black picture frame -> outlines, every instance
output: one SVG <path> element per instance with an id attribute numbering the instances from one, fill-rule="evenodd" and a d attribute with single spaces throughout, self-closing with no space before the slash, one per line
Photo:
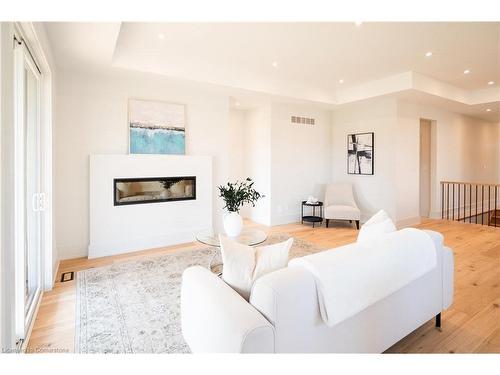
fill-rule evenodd
<path id="1" fill-rule="evenodd" d="M 169 177 L 155 177 L 133 178 L 117 178 L 113 179 L 113 200 L 114 206 L 134 205 L 139 204 L 146 204 L 168 202 L 175 201 L 179 201 L 196 200 L 196 176 L 171 176 Z M 116 192 L 118 183 L 127 182 L 138 182 L 157 181 L 166 180 L 170 178 L 174 179 L 191 180 L 193 183 L 193 196 L 189 197 L 181 197 L 158 199 L 147 200 L 137 201 L 133 201 L 121 202 L 117 201 L 117 196 Z"/>
<path id="2" fill-rule="evenodd" d="M 347 135 L 347 174 L 354 175 L 374 175 L 374 168 L 375 166 L 374 161 L 375 151 L 374 136 L 374 132 L 367 132 L 363 133 L 355 133 Z M 365 144 L 362 150 L 357 150 L 357 148 L 350 149 L 350 144 L 357 144 L 360 136 L 369 136 L 369 144 Z M 371 167 L 369 171 L 363 171 L 363 167 L 360 162 L 360 158 L 369 159 Z M 351 165 L 350 160 L 354 157 L 357 161 L 357 165 L 351 170 Z"/>

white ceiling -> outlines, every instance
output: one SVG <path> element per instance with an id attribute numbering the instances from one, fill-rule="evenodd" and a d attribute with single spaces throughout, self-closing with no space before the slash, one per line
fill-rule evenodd
<path id="1" fill-rule="evenodd" d="M 58 67 L 69 69 L 93 69 L 110 66 L 143 71 L 286 97 L 336 105 L 377 96 L 417 90 L 425 94 L 444 98 L 443 103 L 452 102 L 454 110 L 494 121 L 500 121 L 500 23 L 364 23 L 359 27 L 352 23 L 123 23 L 108 24 L 90 23 L 45 23 Z M 424 55 L 429 51 L 433 52 L 431 58 Z M 469 68 L 470 74 L 462 73 Z"/>
<path id="2" fill-rule="evenodd" d="M 56 64 L 59 68 L 73 70 L 92 70 L 111 66 L 114 52 L 121 25 L 120 23 L 92 23 L 70 22 L 45 22 L 44 25 L 49 39 Z"/>

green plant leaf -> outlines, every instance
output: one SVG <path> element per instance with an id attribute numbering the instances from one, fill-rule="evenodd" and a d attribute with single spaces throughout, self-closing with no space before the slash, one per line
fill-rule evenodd
<path id="1" fill-rule="evenodd" d="M 254 183 L 251 178 L 247 177 L 244 181 L 237 181 L 233 183 L 229 182 L 225 185 L 218 186 L 219 191 L 219 195 L 223 200 L 225 204 L 224 209 L 226 209 L 230 212 L 234 212 L 239 213 L 240 208 L 246 203 L 251 204 L 254 208 L 257 201 L 265 196 L 257 192 L 253 187 Z"/>

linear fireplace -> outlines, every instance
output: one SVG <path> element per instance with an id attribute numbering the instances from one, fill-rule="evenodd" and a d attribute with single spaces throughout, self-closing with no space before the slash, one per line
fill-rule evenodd
<path id="1" fill-rule="evenodd" d="M 158 177 L 136 178 L 122 178 L 114 179 L 114 206 L 125 205 L 166 202 L 171 201 L 192 200 L 196 199 L 196 176 L 180 177 Z"/>

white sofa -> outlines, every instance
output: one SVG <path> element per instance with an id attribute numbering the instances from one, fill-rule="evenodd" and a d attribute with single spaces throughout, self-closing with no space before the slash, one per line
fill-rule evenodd
<path id="1" fill-rule="evenodd" d="M 327 326 L 321 318 L 315 281 L 311 273 L 302 268 L 290 267 L 276 271 L 262 277 L 255 282 L 248 302 L 215 275 L 205 268 L 197 266 L 189 268 L 183 274 L 181 298 L 181 315 L 183 335 L 192 352 L 281 353 L 311 353 L 330 352 L 381 353 L 426 322 L 436 317 L 436 325 L 440 324 L 441 311 L 449 307 L 453 299 L 453 285 L 454 261 L 451 249 L 444 247 L 439 235 L 432 235 L 436 250 L 437 266 L 430 271 L 400 289 L 332 327 Z"/>

